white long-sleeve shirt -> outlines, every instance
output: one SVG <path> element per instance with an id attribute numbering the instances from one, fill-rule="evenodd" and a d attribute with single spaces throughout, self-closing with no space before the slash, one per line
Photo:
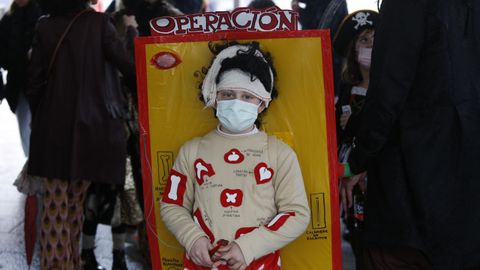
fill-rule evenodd
<path id="1" fill-rule="evenodd" d="M 182 146 L 169 177 L 161 205 L 161 213 L 164 223 L 188 252 L 196 240 L 206 235 L 214 245 L 220 239 L 236 242 L 241 249 L 247 263 L 282 248 L 303 233 L 309 223 L 310 213 L 301 172 L 296 155 L 290 147 L 274 137 L 261 132 L 244 136 L 230 136 L 215 130 L 202 137 L 193 139 Z"/>

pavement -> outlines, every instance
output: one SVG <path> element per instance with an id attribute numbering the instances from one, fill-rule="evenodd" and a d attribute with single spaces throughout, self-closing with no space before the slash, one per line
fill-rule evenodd
<path id="1" fill-rule="evenodd" d="M 15 117 L 10 111 L 6 102 L 0 103 L 0 270 L 39 269 L 39 248 L 38 241 L 36 246 L 33 261 L 30 269 L 26 262 L 24 243 L 24 210 L 25 196 L 17 191 L 16 187 L 12 185 L 16 177 L 20 171 L 26 159 L 21 149 L 17 122 Z M 112 257 L 111 251 L 112 247 L 111 235 L 109 226 L 99 225 L 96 238 L 96 247 L 95 251 L 97 259 L 101 265 L 105 266 L 107 269 L 111 269 Z M 127 241 L 126 246 L 127 262 L 129 270 L 149 269 L 143 259 L 135 241 Z M 353 255 L 348 243 L 342 241 L 343 270 L 355 270 Z M 135 235 L 131 235 L 126 238 L 135 238 Z"/>

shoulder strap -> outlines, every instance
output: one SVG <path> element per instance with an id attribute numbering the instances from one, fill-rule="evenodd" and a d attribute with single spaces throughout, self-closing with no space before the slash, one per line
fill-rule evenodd
<path id="1" fill-rule="evenodd" d="M 90 11 L 90 9 L 84 9 L 75 15 L 75 16 L 70 22 L 64 31 L 62 35 L 57 43 L 56 47 L 53 53 L 51 60 L 49 64 L 48 73 L 47 72 L 48 76 L 49 76 L 53 67 L 56 57 L 57 54 L 61 44 L 72 26 L 77 19 L 84 13 L 88 11 Z"/>

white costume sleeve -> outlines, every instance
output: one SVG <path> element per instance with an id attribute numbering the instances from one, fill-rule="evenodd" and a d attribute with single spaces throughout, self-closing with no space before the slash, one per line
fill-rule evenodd
<path id="1" fill-rule="evenodd" d="M 161 216 L 166 226 L 174 235 L 181 245 L 185 248 L 188 253 L 196 240 L 203 236 L 208 237 L 199 226 L 194 222 L 192 211 L 194 204 L 194 183 L 195 179 L 194 175 L 192 159 L 190 157 L 195 154 L 199 139 L 197 138 L 186 143 L 182 146 L 176 159 L 172 170 L 169 176 L 161 204 Z"/>

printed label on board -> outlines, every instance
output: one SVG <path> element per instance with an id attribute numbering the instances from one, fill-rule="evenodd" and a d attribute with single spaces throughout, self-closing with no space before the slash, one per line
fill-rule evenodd
<path id="1" fill-rule="evenodd" d="M 327 228 L 326 212 L 325 197 L 325 193 L 314 193 L 310 195 L 311 222 L 311 227 L 306 230 L 306 236 L 307 240 L 327 240 L 329 232 Z"/>
<path id="2" fill-rule="evenodd" d="M 167 257 L 162 257 L 162 269 L 171 270 L 182 270 L 183 268 L 183 262 L 173 257 L 165 258 Z"/>

